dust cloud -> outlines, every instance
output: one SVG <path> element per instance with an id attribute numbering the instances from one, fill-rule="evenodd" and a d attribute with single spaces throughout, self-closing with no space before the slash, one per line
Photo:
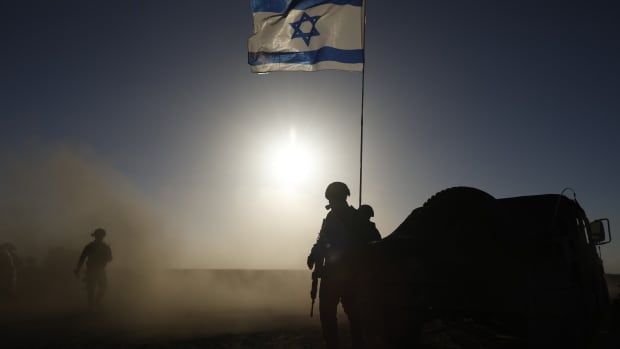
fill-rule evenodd
<path id="1" fill-rule="evenodd" d="M 106 240 L 113 246 L 116 266 L 144 268 L 165 266 L 171 246 L 165 230 L 165 222 L 161 221 L 157 208 L 136 190 L 123 175 L 97 161 L 89 151 L 65 146 L 56 146 L 48 148 L 23 150 L 19 153 L 4 151 L 0 157 L 0 166 L 3 170 L 0 176 L 0 241 L 10 241 L 17 247 L 21 255 L 27 255 L 41 262 L 69 253 L 78 254 L 83 246 L 90 241 L 90 233 L 97 227 L 105 228 L 109 234 Z"/>
<path id="2" fill-rule="evenodd" d="M 237 332 L 308 323 L 310 274 L 306 271 L 198 270 L 170 269 L 176 255 L 182 254 L 182 250 L 170 232 L 175 223 L 167 220 L 156 204 L 143 195 L 122 174 L 101 162 L 88 150 L 67 146 L 33 147 L 27 150 L 0 152 L 0 243 L 10 242 L 16 246 L 19 259 L 17 294 L 9 301 L 0 298 L 1 322 L 5 335 L 27 337 L 33 335 L 45 342 L 52 337 L 64 340 L 78 332 L 88 335 L 89 331 L 100 333 L 129 333 L 133 336 L 179 336 Z M 114 259 L 108 268 L 109 287 L 104 302 L 105 313 L 93 324 L 91 315 L 86 314 L 86 296 L 83 282 L 71 274 L 83 246 L 91 240 L 90 233 L 98 226 L 108 230 L 107 240 L 113 250 Z"/>

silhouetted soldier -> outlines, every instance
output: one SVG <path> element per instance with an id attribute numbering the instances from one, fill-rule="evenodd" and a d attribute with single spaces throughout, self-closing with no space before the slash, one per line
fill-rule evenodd
<path id="1" fill-rule="evenodd" d="M 105 293 L 107 286 L 107 279 L 105 271 L 105 267 L 112 259 L 112 254 L 111 249 L 103 240 L 106 235 L 106 230 L 99 228 L 93 232 L 94 241 L 86 245 L 80 257 L 74 273 L 78 276 L 82 265 L 86 262 L 87 269 L 83 280 L 86 284 L 89 307 L 93 310 L 99 307 Z"/>
<path id="2" fill-rule="evenodd" d="M 356 209 L 348 205 L 347 198 L 350 194 L 348 187 L 342 182 L 333 182 L 326 188 L 325 196 L 329 203 L 326 208 L 330 210 L 323 222 L 317 241 L 312 249 L 307 262 L 309 269 L 315 267 L 322 272 L 320 276 L 321 280 L 319 295 L 319 309 L 324 338 L 328 349 L 334 349 L 339 347 L 339 341 L 337 321 L 337 306 L 341 302 L 349 320 L 354 348 L 360 348 L 362 344 L 361 324 L 357 305 L 355 288 L 357 268 L 356 267 L 357 257 L 363 247 L 371 241 L 366 230 L 368 226 L 361 217 Z"/>
<path id="3" fill-rule="evenodd" d="M 380 306 L 377 306 L 378 302 L 374 281 L 372 277 L 381 266 L 374 264 L 375 258 L 366 256 L 362 262 L 363 273 L 360 273 L 358 279 L 358 303 L 364 336 L 364 343 L 367 348 L 384 348 L 384 343 L 383 320 L 381 315 Z M 382 238 L 375 224 L 371 219 L 375 215 L 372 206 L 364 204 L 358 208 L 359 215 L 367 226 L 365 233 L 367 234 L 366 239 L 372 242 L 380 241 Z"/>
<path id="4" fill-rule="evenodd" d="M 14 295 L 16 290 L 17 276 L 15 261 L 15 247 L 9 243 L 4 244 L 0 245 L 0 297 L 10 297 Z"/>
<path id="5" fill-rule="evenodd" d="M 376 227 L 375 223 L 370 220 L 374 216 L 374 212 L 373 208 L 369 205 L 365 204 L 366 205 L 361 205 L 358 209 L 359 215 L 366 221 L 369 226 L 366 231 L 369 235 L 368 238 L 370 241 L 379 241 L 382 239 L 380 233 Z"/>

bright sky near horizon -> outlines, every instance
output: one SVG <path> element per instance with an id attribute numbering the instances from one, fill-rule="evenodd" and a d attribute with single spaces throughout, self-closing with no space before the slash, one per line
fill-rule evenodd
<path id="1" fill-rule="evenodd" d="M 360 92 L 361 74 L 343 72 L 251 74 L 247 61 L 247 39 L 251 33 L 250 1 L 157 0 L 35 1 L 12 0 L 0 3 L 0 41 L 4 45 L 0 63 L 0 153 L 29 160 L 33 148 L 53 149 L 59 146 L 75 149 L 76 158 L 86 158 L 116 172 L 158 211 L 176 241 L 171 264 L 184 267 L 266 268 L 301 268 L 325 214 L 323 192 L 326 184 L 337 179 L 349 184 L 353 192 L 350 203 L 357 203 Z M 497 197 L 561 192 L 564 187 L 573 187 L 590 218 L 609 217 L 614 232 L 620 225 L 620 136 L 620 5 L 612 1 L 548 1 L 370 0 L 368 8 L 364 201 L 375 207 L 377 225 L 385 237 L 416 207 L 438 190 L 457 185 L 478 187 Z M 620 274 L 620 241 L 602 248 L 607 270 Z"/>

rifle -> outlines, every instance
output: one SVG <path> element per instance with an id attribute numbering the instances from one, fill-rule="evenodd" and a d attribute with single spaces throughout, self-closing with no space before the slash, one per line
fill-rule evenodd
<path id="1" fill-rule="evenodd" d="M 313 317 L 313 312 L 316 298 L 318 285 L 318 277 L 315 276 L 315 272 L 313 270 L 312 277 L 311 296 L 312 303 L 311 304 L 310 317 Z"/>
<path id="2" fill-rule="evenodd" d="M 320 258 L 320 262 L 319 260 L 314 269 L 312 273 L 312 282 L 311 291 L 310 293 L 312 302 L 311 305 L 310 317 L 313 317 L 313 312 L 316 298 L 319 284 L 319 280 L 322 276 L 324 267 L 324 258 Z"/>
<path id="3" fill-rule="evenodd" d="M 310 295 L 312 300 L 310 313 L 310 317 L 313 317 L 313 312 L 318 289 L 319 285 L 319 279 L 323 276 L 325 265 L 325 259 L 324 254 L 320 246 L 320 240 L 325 228 L 325 220 L 323 220 L 317 243 L 313 249 L 311 255 L 314 260 L 312 263 L 314 264 L 314 269 L 312 273 L 312 282 Z M 308 265 L 311 266 L 311 264 Z"/>

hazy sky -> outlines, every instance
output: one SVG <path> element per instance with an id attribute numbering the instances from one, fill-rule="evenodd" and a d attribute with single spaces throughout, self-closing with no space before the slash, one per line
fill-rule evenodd
<path id="1" fill-rule="evenodd" d="M 0 145 L 4 152 L 30 159 L 26 149 L 64 147 L 121 175 L 158 211 L 176 241 L 172 265 L 188 267 L 301 268 L 325 212 L 323 189 L 332 180 L 346 181 L 354 192 L 350 202 L 357 203 L 360 92 L 361 74 L 343 72 L 251 74 L 247 65 L 247 39 L 251 31 L 250 0 L 48 1 L 14 0 L 0 3 Z M 384 237 L 429 196 L 446 187 L 464 185 L 478 187 L 497 197 L 558 192 L 572 186 L 590 218 L 608 217 L 620 235 L 620 157 L 620 6 L 614 1 L 555 1 L 369 0 L 367 29 L 365 201 L 375 206 L 377 224 Z M 307 155 L 309 162 L 293 179 L 286 176 L 291 167 L 278 170 L 279 155 L 293 148 Z M 620 273 L 620 242 L 602 249 L 608 270 Z"/>

